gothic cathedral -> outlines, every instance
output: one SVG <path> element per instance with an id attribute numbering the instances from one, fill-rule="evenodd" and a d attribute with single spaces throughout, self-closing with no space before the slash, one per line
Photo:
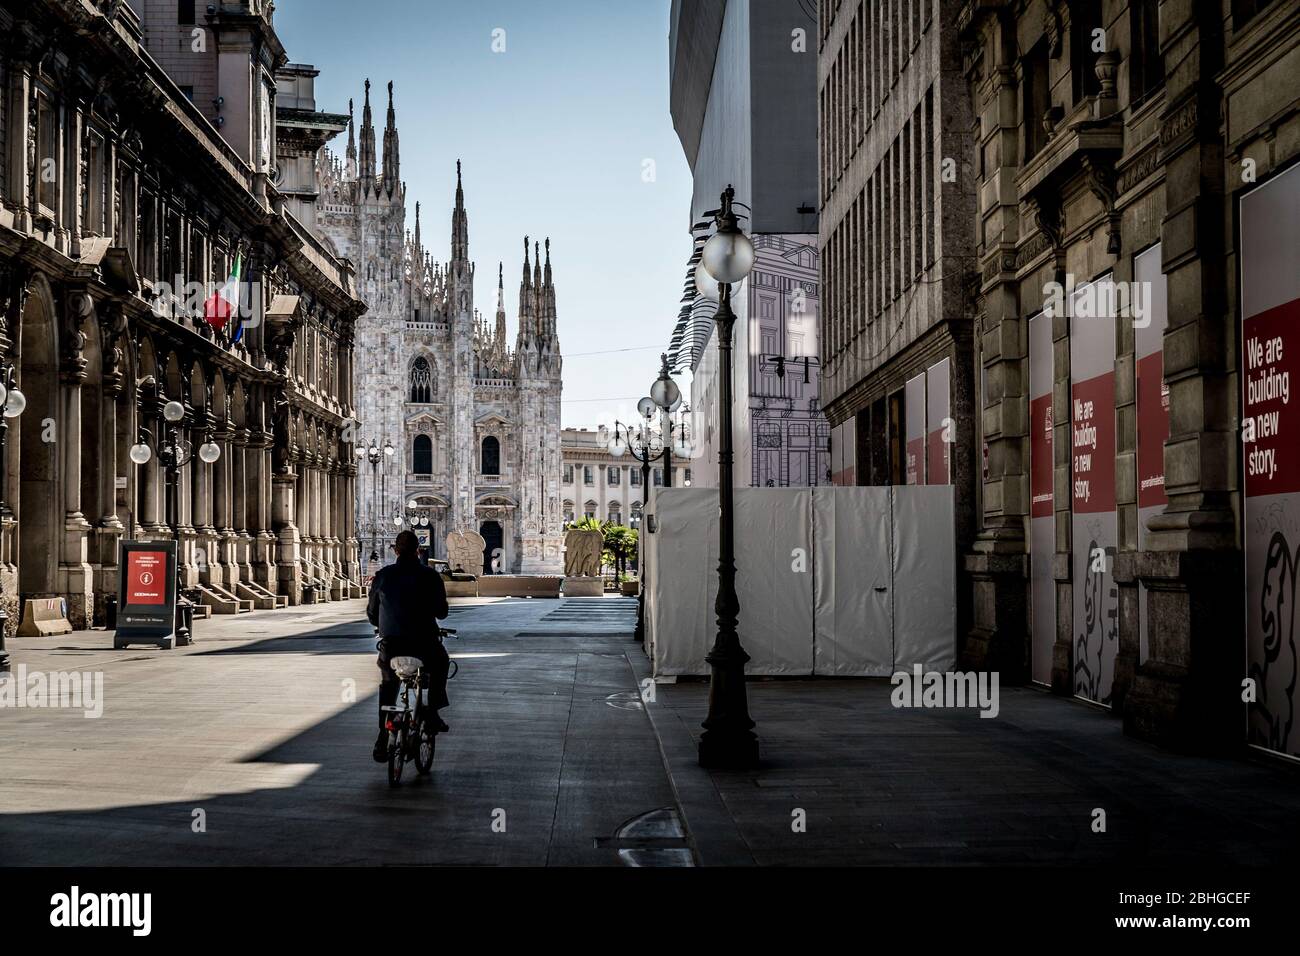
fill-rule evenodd
<path id="1" fill-rule="evenodd" d="M 448 531 L 476 530 L 485 538 L 484 568 L 464 569 L 478 573 L 563 573 L 560 491 L 561 358 L 549 244 L 530 246 L 526 236 L 515 347 L 507 342 L 503 268 L 499 264 L 494 323 L 489 324 L 474 306 L 475 264 L 469 259 L 468 226 L 459 161 L 451 229 L 450 261 L 438 264 L 423 246 L 418 202 L 412 233 L 406 229 L 406 188 L 399 175 L 399 142 L 390 82 L 381 169 L 376 171 L 376 143 L 367 80 L 359 137 L 354 137 L 351 103 L 345 159 L 320 151 L 319 233 L 356 266 L 358 294 L 369 308 L 357 321 L 355 363 L 358 465 L 356 517 L 363 558 L 377 551 L 381 562 L 392 558 L 386 546 L 403 526 L 413 528 L 434 557 L 445 557 Z"/>

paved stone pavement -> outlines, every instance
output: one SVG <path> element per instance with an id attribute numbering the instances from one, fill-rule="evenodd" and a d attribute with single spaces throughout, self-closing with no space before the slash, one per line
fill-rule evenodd
<path id="1" fill-rule="evenodd" d="M 381 766 L 371 762 L 378 679 L 370 630 L 358 601 L 197 622 L 198 644 L 181 650 L 113 649 L 105 632 L 11 640 L 13 659 L 33 670 L 102 672 L 104 717 L 87 720 L 76 710 L 0 709 L 0 864 L 92 864 L 327 865 L 377 863 L 557 865 L 1107 864 L 1292 863 L 1300 849 L 1300 774 L 1292 767 L 1261 759 L 1203 759 L 1170 754 L 1123 736 L 1118 720 L 1093 708 L 1030 689 L 1002 688 L 1000 716 L 981 720 L 974 711 L 895 710 L 883 680 L 758 680 L 748 685 L 765 765 L 756 773 L 709 773 L 695 765 L 695 745 L 707 705 L 707 684 L 659 684 L 649 703 L 638 692 L 649 663 L 630 637 L 636 604 L 621 598 L 564 600 L 457 600 L 450 623 L 462 636 L 448 647 L 462 670 L 450 686 L 452 733 L 439 739 L 434 775 L 390 791 Z M 1106 811 L 1106 832 L 1092 831 L 1096 809 Z M 797 810 L 807 819 L 804 833 L 791 828 Z M 492 828 L 504 810 L 505 833 Z"/>
<path id="2" fill-rule="evenodd" d="M 100 632 L 10 641 L 14 664 L 42 670 L 103 671 L 105 706 L 98 720 L 72 710 L 0 709 L 0 864 L 443 864 L 594 865 L 638 862 L 638 856 L 679 863 L 685 841 L 658 826 L 649 839 L 618 835 L 623 824 L 674 803 L 650 724 L 636 705 L 629 653 L 635 602 L 611 598 L 605 601 L 457 600 L 449 623 L 461 636 L 447 644 L 461 671 L 449 685 L 451 734 L 439 737 L 433 777 L 419 780 L 410 766 L 401 787 L 390 791 L 382 766 L 373 762 L 378 680 L 372 634 L 359 601 L 196 622 L 197 643 L 188 649 L 112 651 L 110 635 Z M 200 810 L 207 832 L 193 832 Z"/>
<path id="3" fill-rule="evenodd" d="M 866 680 L 761 680 L 748 682 L 749 707 L 760 737 L 761 770 L 754 772 L 707 772 L 694 764 L 701 720 L 707 715 L 707 685 L 701 682 L 660 685 L 650 712 L 669 763 L 682 814 L 703 865 L 1045 865 L 1201 866 L 1293 864 L 1300 853 L 1300 768 L 1271 759 L 1212 759 L 1176 755 L 1123 735 L 1120 720 L 1086 703 L 1065 700 L 1032 688 L 1002 688 L 1000 715 L 982 719 L 975 710 L 894 709 L 888 680 Z M 805 832 L 794 832 L 793 813 L 804 810 Z M 1093 830 L 1096 810 L 1104 811 L 1105 833 Z"/>

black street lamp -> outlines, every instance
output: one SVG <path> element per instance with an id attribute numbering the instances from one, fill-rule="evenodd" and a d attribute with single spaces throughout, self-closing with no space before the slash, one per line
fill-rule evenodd
<path id="1" fill-rule="evenodd" d="M 164 473 L 166 519 L 176 548 L 176 572 L 179 577 L 180 551 L 179 520 L 180 516 L 179 483 L 180 469 L 189 464 L 193 457 L 193 445 L 182 437 L 180 427 L 185 415 L 185 407 L 181 402 L 173 400 L 166 403 L 163 409 L 165 423 L 166 442 L 156 452 Z M 192 603 L 181 594 L 178 580 L 176 644 L 182 646 L 191 645 Z M 148 428 L 141 426 L 137 443 L 129 451 L 130 458 L 138 467 L 145 464 L 154 456 L 153 440 Z M 210 465 L 219 459 L 221 452 L 209 429 L 198 452 L 201 461 Z"/>
<path id="2" fill-rule="evenodd" d="M 16 386 L 15 367 L 13 363 L 0 364 L 0 517 L 6 518 L 10 516 L 10 510 L 6 499 L 7 479 L 5 452 L 8 427 L 7 420 L 18 417 L 26 408 L 26 398 Z M 8 615 L 3 602 L 3 580 L 0 578 L 0 673 L 10 672 L 10 658 L 5 647 L 5 634 L 7 629 Z"/>
<path id="3" fill-rule="evenodd" d="M 675 424 L 668 418 L 666 431 L 654 427 L 653 420 L 656 410 L 670 414 L 683 404 L 680 390 L 670 377 L 667 356 L 663 354 L 660 375 L 651 388 L 651 396 L 643 398 L 637 403 L 642 422 L 634 427 L 616 420 L 613 433 L 606 447 L 613 457 L 618 458 L 630 451 L 633 458 L 641 463 L 642 483 L 642 516 L 648 511 L 650 488 L 650 463 L 662 456 L 664 463 L 665 485 L 671 488 L 672 456 L 675 451 L 681 458 L 690 458 L 691 449 L 685 435 L 685 423 Z M 644 618 L 646 585 L 648 580 L 648 563 L 639 560 L 638 617 L 633 639 L 640 644 L 644 641 Z M 673 431 L 678 431 L 677 443 L 673 442 Z"/>
<path id="4" fill-rule="evenodd" d="M 737 630 L 740 606 L 736 590 L 734 539 L 733 437 L 732 430 L 733 378 L 732 338 L 736 317 L 731 307 L 731 285 L 742 281 L 753 268 L 754 254 L 753 244 L 740 228 L 734 208 L 734 190 L 730 184 L 721 195 L 721 207 L 715 214 L 716 233 L 705 243 L 695 275 L 698 291 L 710 299 L 715 289 L 719 305 L 715 315 L 719 360 L 719 496 L 720 500 L 718 590 L 715 606 L 718 629 L 714 645 L 706 658 L 711 667 L 708 713 L 699 745 L 699 765 L 709 768 L 750 769 L 759 765 L 758 741 L 748 712 L 744 667 L 750 659 L 742 647 Z"/>
<path id="5" fill-rule="evenodd" d="M 381 449 L 373 440 L 368 448 L 364 446 L 357 449 L 357 457 L 366 457 L 372 468 L 372 505 L 370 526 L 372 545 L 370 560 L 372 564 L 380 560 L 379 537 L 383 530 L 380 517 L 381 513 L 380 500 L 386 500 L 386 490 L 387 460 L 394 456 L 395 450 L 390 442 L 386 441 Z M 385 487 L 381 494 L 379 468 L 380 462 L 384 463 L 383 483 Z"/>

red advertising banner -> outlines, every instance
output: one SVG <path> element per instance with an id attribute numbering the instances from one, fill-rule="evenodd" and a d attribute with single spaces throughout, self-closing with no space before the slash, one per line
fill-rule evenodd
<path id="1" fill-rule="evenodd" d="M 1246 630 L 1247 672 L 1254 695 L 1249 708 L 1249 742 L 1255 746 L 1300 757 L 1300 726 L 1296 676 L 1300 666 L 1300 640 L 1295 609 L 1300 590 L 1300 416 L 1291 401 L 1290 376 L 1300 370 L 1300 167 L 1293 167 L 1253 189 L 1241 199 L 1239 249 L 1242 340 L 1241 357 L 1242 407 L 1241 435 L 1245 498 L 1243 522 L 1246 577 Z"/>
<path id="2" fill-rule="evenodd" d="M 126 603 L 133 605 L 160 605 L 166 603 L 167 567 L 168 554 L 161 551 L 129 551 L 127 555 Z"/>
<path id="3" fill-rule="evenodd" d="M 928 369 L 926 373 L 926 410 L 927 420 L 926 453 L 927 460 L 926 475 L 928 484 L 951 484 L 951 448 L 954 440 L 950 406 L 950 359 L 944 359 Z"/>
<path id="4" fill-rule="evenodd" d="M 1291 373 L 1300 374 L 1300 299 L 1294 299 L 1247 319 L 1243 324 L 1245 370 L 1243 431 L 1246 496 L 1254 497 L 1300 492 L 1300 411 L 1290 403 L 1289 383 Z"/>
<path id="5" fill-rule="evenodd" d="M 1031 595 L 1031 677 L 1037 683 L 1047 685 L 1051 683 L 1056 637 L 1056 584 L 1053 573 L 1055 542 L 1053 390 L 1055 377 L 1052 316 L 1039 313 L 1029 321 L 1029 352 L 1030 514 L 1029 528 Z"/>
<path id="6" fill-rule="evenodd" d="M 1115 438 L 1114 371 L 1072 385 L 1072 490 L 1073 508 L 1076 515 L 1115 512 Z"/>
<path id="7" fill-rule="evenodd" d="M 1030 399 L 1030 422 L 1031 468 L 1030 472 L 1031 518 L 1051 518 L 1054 509 L 1053 492 L 1053 460 L 1052 456 L 1053 438 L 1053 409 L 1052 396 L 1050 392 Z"/>
<path id="8" fill-rule="evenodd" d="M 905 483 L 910 485 L 925 484 L 926 389 L 924 372 L 908 380 L 904 387 L 904 412 L 906 435 L 906 456 Z"/>
<path id="9" fill-rule="evenodd" d="M 1136 464 L 1138 514 L 1138 548 L 1145 551 L 1148 524 L 1167 504 L 1164 476 L 1164 444 L 1170 434 L 1169 389 L 1163 378 L 1163 343 L 1167 322 L 1167 281 L 1162 269 L 1162 246 L 1158 243 L 1134 257 L 1135 288 L 1131 297 L 1142 307 L 1134 309 L 1136 412 L 1137 443 Z M 1146 584 L 1139 582 L 1139 663 L 1145 662 L 1149 655 L 1148 596 Z"/>

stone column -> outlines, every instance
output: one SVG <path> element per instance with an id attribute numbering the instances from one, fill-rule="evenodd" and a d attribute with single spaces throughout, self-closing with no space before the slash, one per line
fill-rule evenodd
<path id="1" fill-rule="evenodd" d="M 1021 318 L 1016 283 L 1019 210 L 1017 191 L 1011 186 L 1019 142 L 1017 110 L 1018 71 L 1015 23 L 1007 11 L 980 13 L 962 29 L 966 39 L 974 40 L 984 49 L 982 74 L 969 76 L 981 130 L 977 148 L 1001 161 L 987 170 L 979 194 L 980 275 L 983 310 L 977 319 L 984 388 L 984 403 L 976 402 L 983 419 L 983 441 L 987 448 L 987 477 L 983 480 L 982 519 L 970 554 L 964 559 L 973 590 L 973 618 L 961 666 L 999 671 L 1004 682 L 1027 680 L 1029 665 L 1026 520 L 1029 500 L 1028 461 L 1027 331 Z"/>
<path id="2" fill-rule="evenodd" d="M 1161 239 L 1169 307 L 1164 342 L 1164 375 L 1170 391 L 1170 436 L 1165 445 L 1166 510 L 1148 523 L 1147 550 L 1138 556 L 1137 575 L 1148 588 L 1149 657 L 1137 670 L 1124 712 L 1127 732 L 1175 748 L 1214 752 L 1240 748 L 1244 723 L 1239 684 L 1242 676 L 1243 564 L 1235 528 L 1238 395 L 1231 361 L 1236 352 L 1235 327 L 1225 294 L 1237 284 L 1225 271 L 1224 149 L 1219 128 L 1223 94 L 1215 79 L 1223 61 L 1222 13 L 1212 4 L 1163 4 L 1161 11 L 1161 46 L 1167 73 L 1159 145 L 1165 168 L 1165 211 Z"/>
<path id="3" fill-rule="evenodd" d="M 82 322 L 93 314 L 94 304 L 84 289 L 74 289 L 66 296 L 63 305 L 65 315 L 60 369 L 59 412 L 62 425 L 57 436 L 60 450 L 59 464 L 65 512 L 56 588 L 68 599 L 67 617 L 74 629 L 89 628 L 93 622 L 93 569 L 88 561 L 91 526 L 81 511 L 81 451 L 83 442 L 81 412 L 81 388 L 86 376 L 87 363 L 82 353 L 84 341 Z"/>

